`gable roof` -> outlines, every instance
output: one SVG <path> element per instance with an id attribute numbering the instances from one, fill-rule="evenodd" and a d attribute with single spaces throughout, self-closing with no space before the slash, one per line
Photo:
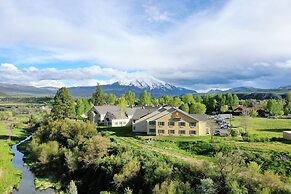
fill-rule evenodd
<path id="1" fill-rule="evenodd" d="M 135 110 L 132 118 L 133 120 L 137 120 L 153 112 L 158 110 L 160 108 L 158 107 L 137 107 L 136 110 Z"/>
<path id="2" fill-rule="evenodd" d="M 197 121 L 206 121 L 208 120 L 207 115 L 197 114 L 190 114 L 178 108 L 174 107 L 165 107 L 165 110 L 164 110 L 158 114 L 155 115 L 149 118 L 148 120 L 153 121 L 151 120 L 156 120 L 163 117 L 176 111 L 177 111 Z"/>
<path id="3" fill-rule="evenodd" d="M 112 112 L 113 110 L 113 112 L 118 110 L 120 108 L 114 105 L 103 105 L 101 106 L 95 106 L 93 107 L 93 111 L 95 111 L 99 113 L 100 114 L 106 114 L 108 112 Z"/>
<path id="4" fill-rule="evenodd" d="M 124 112 L 119 111 L 116 111 L 112 112 L 107 112 L 105 116 L 105 118 L 110 118 L 111 120 L 114 119 L 128 119 L 128 117 L 126 113 Z"/>
<path id="5" fill-rule="evenodd" d="M 101 106 L 94 106 L 92 110 L 95 112 L 99 112 L 97 113 L 107 116 L 107 118 L 116 119 L 126 119 L 132 117 L 135 111 L 135 108 L 129 107 L 124 110 L 126 111 L 121 111 L 120 107 L 119 107 L 115 105 L 105 105 Z"/>

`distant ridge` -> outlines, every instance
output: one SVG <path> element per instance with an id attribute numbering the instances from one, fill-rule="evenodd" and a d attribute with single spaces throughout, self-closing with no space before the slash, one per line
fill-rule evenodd
<path id="1" fill-rule="evenodd" d="M 113 93 L 119 96 L 120 95 L 130 90 L 136 93 L 136 96 L 138 96 L 145 90 L 149 91 L 153 97 L 158 97 L 163 95 L 176 96 L 180 96 L 188 93 L 197 94 L 196 90 L 185 89 L 187 88 L 178 87 L 163 81 L 155 79 L 148 80 L 135 80 L 119 82 L 111 83 L 113 84 L 101 85 L 101 87 L 105 93 Z M 216 94 L 221 93 L 225 93 L 229 92 L 238 94 L 239 98 L 244 99 L 261 99 L 280 98 L 286 94 L 287 92 L 291 90 L 291 85 L 288 85 L 280 87 L 271 89 L 265 89 L 250 87 L 238 87 L 232 88 L 228 90 L 220 90 L 216 89 L 208 91 L 208 93 Z M 0 97 L 11 96 L 54 96 L 58 88 L 50 87 L 43 87 L 25 86 L 16 84 L 12 84 L 0 83 Z M 81 87 L 69 87 L 69 89 L 75 97 L 91 97 L 97 86 L 83 86 Z"/>
<path id="2" fill-rule="evenodd" d="M 25 85 L 12 84 L 0 83 L 0 93 L 7 95 L 18 96 L 49 96 L 54 95 L 57 89 L 55 87 L 55 90 L 49 90 L 45 88 L 39 88 L 32 86 L 23 86 Z"/>
<path id="3" fill-rule="evenodd" d="M 196 91 L 187 89 L 186 88 L 178 87 L 163 81 L 150 77 L 146 79 L 137 79 L 133 80 L 116 82 L 111 84 L 105 85 L 101 85 L 102 90 L 107 93 L 112 93 L 118 95 L 118 96 L 123 94 L 130 90 L 136 93 L 137 97 L 145 90 L 151 93 L 152 97 L 158 97 L 164 95 L 174 96 L 178 96 L 183 95 L 187 93 L 197 93 Z M 43 87 L 25 86 L 16 84 L 12 84 L 0 83 L 0 92 L 6 95 L 19 96 L 53 96 L 59 88 L 49 87 Z M 82 86 L 80 87 L 69 87 L 68 89 L 70 90 L 74 97 L 91 97 L 97 86 Z"/>
<path id="4" fill-rule="evenodd" d="M 101 85 L 102 90 L 107 93 L 112 93 L 119 96 L 129 91 L 130 90 L 136 93 L 137 97 L 138 96 L 145 90 L 146 90 L 151 93 L 152 97 L 157 97 L 165 95 L 174 96 L 178 96 L 183 95 L 189 93 L 197 93 L 196 91 L 187 89 L 181 87 L 177 87 L 169 83 L 158 80 L 153 80 L 148 81 L 142 80 L 135 80 L 128 82 L 115 82 L 111 84 L 105 85 Z M 96 88 L 96 86 L 89 86 L 85 87 L 72 87 L 68 89 L 72 92 L 73 96 L 82 96 L 91 97 Z"/>

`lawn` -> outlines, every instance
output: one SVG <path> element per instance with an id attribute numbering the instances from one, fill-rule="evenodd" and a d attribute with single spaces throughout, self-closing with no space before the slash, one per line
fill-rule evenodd
<path id="1" fill-rule="evenodd" d="M 247 131 L 252 134 L 256 134 L 260 136 L 272 138 L 270 137 L 282 137 L 282 132 L 288 130 L 286 131 L 291 130 L 291 119 L 277 119 L 259 118 L 250 118 L 248 122 L 249 124 Z M 239 127 L 240 127 L 243 119 L 242 117 L 236 117 L 231 121 L 232 123 L 232 125 Z"/>
<path id="2" fill-rule="evenodd" d="M 0 123 L 0 193 L 10 193 L 12 190 L 12 188 L 17 186 L 20 180 L 21 176 L 21 172 L 15 168 L 13 166 L 11 161 L 13 157 L 12 153 L 10 151 L 10 146 L 14 144 L 26 135 L 18 129 L 14 129 L 12 136 L 12 140 L 10 142 L 7 137 L 6 130 L 4 125 L 1 121 Z"/>
<path id="3" fill-rule="evenodd" d="M 282 151 L 291 152 L 291 141 L 284 141 L 282 137 L 282 131 L 291 130 L 291 120 L 283 119 L 254 118 L 250 118 L 248 122 L 249 124 L 247 131 L 251 134 L 255 134 L 261 137 L 267 137 L 270 139 L 273 137 L 278 139 L 268 142 L 246 142 L 239 138 L 228 138 L 216 136 L 213 137 L 217 144 L 226 144 L 235 148 L 240 148 L 248 150 L 258 151 L 262 152 L 267 151 L 276 151 L 280 152 Z M 132 133 L 130 127 L 121 128 L 117 128 L 99 127 L 98 131 L 119 137 L 130 138 L 143 143 L 139 138 L 151 138 L 157 140 L 150 143 L 153 146 L 181 153 L 188 155 L 190 153 L 186 153 L 178 148 L 176 142 L 191 142 L 196 141 L 211 142 L 211 136 L 147 136 L 142 134 L 138 134 Z M 231 120 L 232 124 L 240 129 L 242 117 L 236 117 Z"/>

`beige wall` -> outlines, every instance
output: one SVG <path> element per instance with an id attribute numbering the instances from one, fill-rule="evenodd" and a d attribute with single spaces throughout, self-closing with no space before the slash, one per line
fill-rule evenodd
<path id="1" fill-rule="evenodd" d="M 202 121 L 197 121 L 190 117 L 179 112 L 180 119 L 179 120 L 175 119 L 173 119 L 173 113 L 170 113 L 163 117 L 156 120 L 156 135 L 169 135 L 169 129 L 170 130 L 174 130 L 175 132 L 175 134 L 170 134 L 171 135 L 185 136 L 194 135 L 206 135 L 207 132 L 206 127 L 206 122 Z M 188 125 L 192 122 L 196 122 L 196 126 L 194 127 Z M 169 126 L 168 123 L 169 122 L 175 122 L 175 125 L 173 126 Z M 179 122 L 185 122 L 185 126 L 179 126 Z M 184 130 L 185 132 L 185 134 L 179 134 L 179 130 Z M 159 130 L 164 130 L 164 132 L 163 134 L 159 134 L 158 131 Z M 196 131 L 196 134 L 192 134 L 188 133 L 191 131 Z M 159 123 L 160 122 L 164 122 L 164 126 L 160 126 Z M 148 129 L 151 128 L 155 128 L 152 126 L 148 125 Z M 151 135 L 150 133 L 147 134 Z"/>
<path id="2" fill-rule="evenodd" d="M 291 140 L 291 131 L 286 132 L 288 131 L 284 131 L 283 134 L 283 138 L 289 140 Z"/>

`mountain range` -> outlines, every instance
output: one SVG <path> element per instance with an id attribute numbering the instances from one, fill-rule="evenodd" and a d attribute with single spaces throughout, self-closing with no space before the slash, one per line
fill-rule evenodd
<path id="1" fill-rule="evenodd" d="M 210 90 L 206 93 L 215 93 L 213 94 L 222 93 L 229 93 L 227 92 L 234 93 L 285 93 L 291 90 L 291 85 L 289 85 L 287 86 L 275 88 L 265 89 L 250 87 L 237 87 L 226 90 Z"/>
<path id="2" fill-rule="evenodd" d="M 136 93 L 137 97 L 145 90 L 151 93 L 152 97 L 158 97 L 164 95 L 174 96 L 178 96 L 183 95 L 187 93 L 197 93 L 196 91 L 180 87 L 175 86 L 169 83 L 153 78 L 146 78 L 148 79 L 143 79 L 114 82 L 115 83 L 105 85 L 101 85 L 102 90 L 107 93 L 113 93 L 119 96 L 125 93 L 130 90 Z M 8 84 L 0 83 L 0 96 L 10 95 L 17 96 L 42 96 L 46 95 L 49 96 L 53 96 L 59 88 L 49 87 L 40 87 L 26 86 L 14 84 Z M 74 97 L 91 97 L 97 86 L 81 86 L 79 87 L 70 87 L 68 88 Z"/>
<path id="3" fill-rule="evenodd" d="M 189 93 L 195 94 L 198 93 L 194 90 L 187 89 L 182 87 L 178 87 L 166 82 L 153 78 L 149 78 L 145 79 L 138 79 L 132 80 L 120 81 L 105 85 L 101 85 L 102 90 L 107 93 L 113 93 L 119 96 L 120 95 L 125 93 L 130 90 L 136 93 L 137 97 L 145 90 L 151 93 L 153 97 L 158 97 L 163 95 L 176 96 L 180 96 Z M 227 93 L 227 92 L 239 94 L 239 97 L 243 98 L 275 98 L 279 94 L 283 94 L 291 90 L 291 84 L 286 86 L 277 88 L 269 89 L 265 89 L 250 87 L 237 87 L 226 90 L 210 90 L 206 93 L 211 93 L 215 94 L 222 93 Z M 40 87 L 28 86 L 13 84 L 0 83 L 0 96 L 54 96 L 58 88 L 52 87 Z M 70 87 L 68 88 L 74 97 L 91 97 L 97 86 L 81 86 L 79 87 Z"/>

